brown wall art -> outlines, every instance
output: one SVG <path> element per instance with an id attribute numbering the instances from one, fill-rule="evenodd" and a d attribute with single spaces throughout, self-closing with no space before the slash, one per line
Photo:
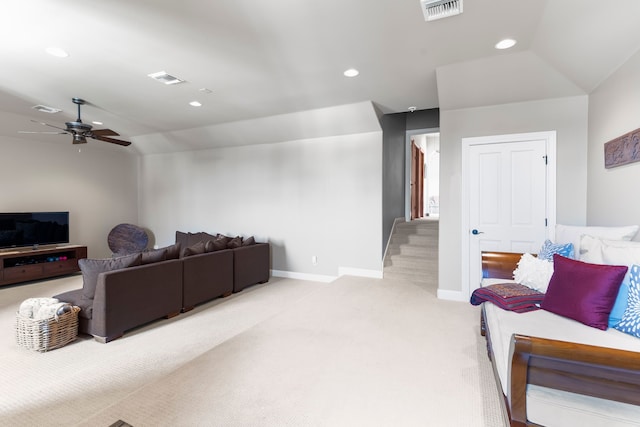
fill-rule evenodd
<path id="1" fill-rule="evenodd" d="M 604 144 L 605 164 L 605 168 L 611 168 L 635 162 L 640 161 L 640 129 L 636 129 Z"/>

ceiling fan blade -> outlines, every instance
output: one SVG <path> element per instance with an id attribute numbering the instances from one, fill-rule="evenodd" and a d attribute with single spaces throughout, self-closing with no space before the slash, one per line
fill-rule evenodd
<path id="1" fill-rule="evenodd" d="M 34 120 L 31 120 L 32 122 L 58 129 L 64 131 L 64 133 L 68 133 L 67 129 L 52 125 L 47 123 Z"/>
<path id="2" fill-rule="evenodd" d="M 120 135 L 116 132 L 110 129 L 100 129 L 98 130 L 94 130 L 92 131 L 93 135 L 100 136 L 118 136 Z"/>
<path id="3" fill-rule="evenodd" d="M 47 131 L 18 131 L 18 133 L 23 134 L 67 134 L 67 132 L 63 132 Z"/>
<path id="4" fill-rule="evenodd" d="M 116 144 L 124 146 L 128 146 L 132 143 L 128 141 L 124 141 L 111 138 L 104 136 L 97 135 L 93 135 L 92 138 L 98 140 L 102 141 Z"/>

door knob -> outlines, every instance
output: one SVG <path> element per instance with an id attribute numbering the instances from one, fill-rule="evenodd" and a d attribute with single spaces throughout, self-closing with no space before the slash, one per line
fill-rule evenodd
<path id="1" fill-rule="evenodd" d="M 471 231 L 473 235 L 476 235 L 484 233 L 485 232 L 482 232 L 476 229 L 474 229 Z"/>

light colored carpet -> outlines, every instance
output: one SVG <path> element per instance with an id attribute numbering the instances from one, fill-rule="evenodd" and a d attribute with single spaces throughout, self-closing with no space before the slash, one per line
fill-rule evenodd
<path id="1" fill-rule="evenodd" d="M 500 402 L 483 341 L 478 332 L 478 308 L 468 304 L 438 300 L 428 291 L 409 282 L 343 277 L 330 284 L 277 278 L 224 299 L 216 300 L 172 319 L 159 321 L 125 334 L 122 338 L 105 345 L 85 338 L 43 355 L 16 347 L 13 331 L 14 314 L 21 300 L 34 296 L 46 296 L 81 286 L 80 276 L 32 284 L 0 289 L 0 349 L 0 425 L 23 426 L 57 425 L 108 426 L 120 419 L 136 426 L 503 426 Z"/>

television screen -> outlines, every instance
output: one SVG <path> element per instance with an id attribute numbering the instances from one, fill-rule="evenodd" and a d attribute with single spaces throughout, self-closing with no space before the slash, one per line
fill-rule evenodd
<path id="1" fill-rule="evenodd" d="M 0 213 L 0 248 L 45 245 L 52 244 L 69 243 L 69 212 L 31 212 L 29 213 Z"/>

